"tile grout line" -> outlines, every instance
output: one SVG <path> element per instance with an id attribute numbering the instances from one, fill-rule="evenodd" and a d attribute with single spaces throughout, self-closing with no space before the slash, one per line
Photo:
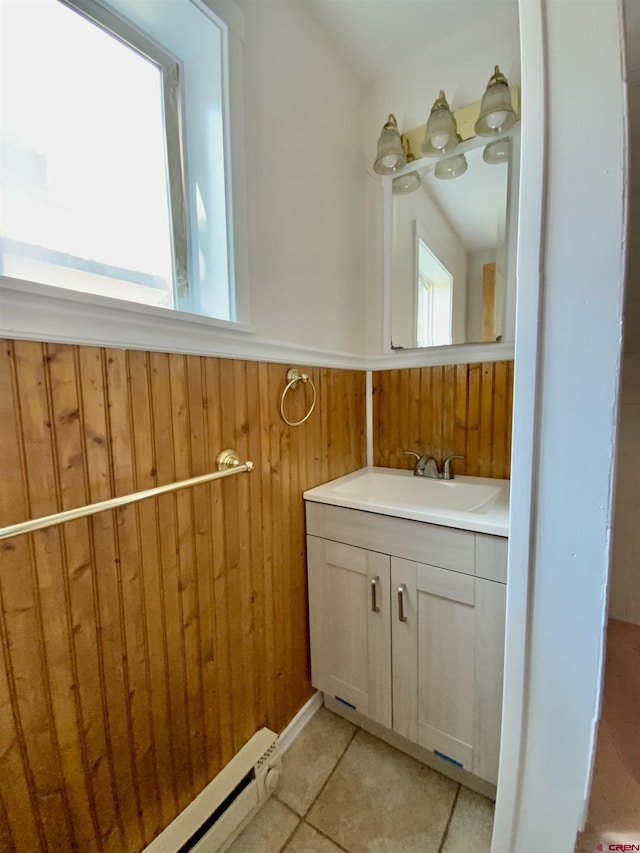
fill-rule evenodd
<path id="1" fill-rule="evenodd" d="M 355 730 L 346 745 L 328 776 L 315 797 L 306 810 L 302 817 L 278 797 L 277 792 L 273 795 L 276 800 L 298 818 L 298 822 L 292 833 L 288 837 L 283 846 L 279 849 L 278 853 L 285 853 L 286 848 L 303 822 L 338 847 L 338 849 L 347 853 L 344 849 L 328 836 L 306 821 L 305 819 L 321 795 L 335 771 L 360 729 L 355 723 L 351 724 L 355 726 Z"/>
<path id="2" fill-rule="evenodd" d="M 279 853 L 284 853 L 284 852 L 298 830 L 303 823 L 301 818 L 296 825 L 291 833 L 286 840 L 283 846 L 280 848 Z"/>
<path id="3" fill-rule="evenodd" d="M 360 728 L 356 726 L 353 734 L 349 740 L 330 773 L 310 805 L 309 806 L 302 817 L 302 820 L 306 821 L 306 817 L 315 805 L 325 789 L 355 738 L 360 730 Z M 312 826 L 314 825 L 310 824 L 308 825 Z"/>
<path id="4" fill-rule="evenodd" d="M 455 808 L 458 801 L 462 786 L 461 783 L 458 783 L 458 788 L 455 795 L 450 812 L 443 834 L 438 850 L 438 853 L 442 853 L 448 834 L 449 830 L 452 820 Z"/>
<path id="5" fill-rule="evenodd" d="M 301 822 L 302 823 L 327 840 L 340 851 L 343 853 L 351 853 L 349 851 L 337 842 L 324 832 L 303 819 Z"/>
<path id="6" fill-rule="evenodd" d="M 273 798 L 298 819 L 291 833 L 287 837 L 283 844 L 278 849 L 278 853 L 283 853 L 302 823 L 303 823 L 303 819 L 298 815 L 284 803 L 277 798 L 274 793 Z"/>

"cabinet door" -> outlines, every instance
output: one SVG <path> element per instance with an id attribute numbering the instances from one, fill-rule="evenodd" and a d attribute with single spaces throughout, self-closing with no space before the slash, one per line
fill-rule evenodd
<path id="1" fill-rule="evenodd" d="M 494 782 L 497 778 L 497 759 L 500 732 L 502 661 L 501 643 L 504 631 L 504 587 L 500 584 L 428 565 L 392 558 L 393 642 L 393 727 L 396 732 L 477 775 Z"/>
<path id="2" fill-rule="evenodd" d="M 473 773 L 497 785 L 502 711 L 506 596 L 506 584 L 482 579 L 476 579 L 476 599 L 475 606 L 476 644 L 475 681 L 474 754 Z"/>
<path id="3" fill-rule="evenodd" d="M 307 536 L 312 683 L 315 687 L 387 727 L 391 728 L 391 637 L 390 614 L 390 558 L 385 555 L 315 537 Z"/>

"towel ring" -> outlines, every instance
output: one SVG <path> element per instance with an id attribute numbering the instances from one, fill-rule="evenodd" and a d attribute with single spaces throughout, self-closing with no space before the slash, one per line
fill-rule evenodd
<path id="1" fill-rule="evenodd" d="M 290 368 L 287 373 L 287 384 L 282 393 L 280 403 L 280 412 L 283 419 L 289 426 L 299 426 L 308 420 L 315 407 L 317 399 L 317 393 L 315 385 L 308 375 L 301 372 L 295 368 Z M 302 419 L 293 422 L 288 419 L 284 412 L 284 400 L 287 393 L 290 389 L 295 389 L 301 382 L 304 384 L 310 384 L 313 391 L 313 400 L 307 413 Z"/>

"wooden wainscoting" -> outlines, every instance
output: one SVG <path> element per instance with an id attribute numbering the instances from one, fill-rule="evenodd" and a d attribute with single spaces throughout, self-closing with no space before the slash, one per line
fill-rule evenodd
<path id="1" fill-rule="evenodd" d="M 279 398 L 285 382 L 286 366 L 222 359 L 5 340 L 0 371 L 0 527 L 215 470 L 215 456 L 226 446 L 255 461 L 255 471 L 1 542 L 0 551 L 0 848 L 4 851 L 139 851 L 193 798 L 260 726 L 281 730 L 313 692 L 309 679 L 303 490 L 365 465 L 364 372 L 313 368 L 308 371 L 318 386 L 318 406 L 304 426 L 289 429 L 279 417 Z M 311 391 L 290 393 L 288 417 L 299 419 Z"/>
<path id="2" fill-rule="evenodd" d="M 403 449 L 433 455 L 439 462 L 451 454 L 465 455 L 465 460 L 455 460 L 454 470 L 461 474 L 486 477 L 509 478 L 510 472 L 513 379 L 513 361 L 505 361 L 373 372 L 373 387 L 374 465 L 410 469 L 416 460 L 402 454 Z"/>

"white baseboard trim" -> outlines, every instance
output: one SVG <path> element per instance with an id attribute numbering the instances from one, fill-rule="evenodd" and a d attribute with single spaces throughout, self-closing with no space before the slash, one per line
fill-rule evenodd
<path id="1" fill-rule="evenodd" d="M 290 722 L 279 736 L 278 742 L 280 753 L 284 754 L 293 743 L 323 704 L 322 692 L 317 691 L 304 705 Z"/>

